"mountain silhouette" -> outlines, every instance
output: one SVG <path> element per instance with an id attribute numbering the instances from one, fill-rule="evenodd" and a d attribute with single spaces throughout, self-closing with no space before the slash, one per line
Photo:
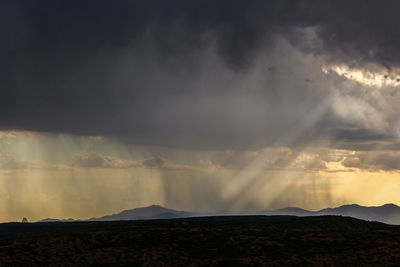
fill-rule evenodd
<path id="1" fill-rule="evenodd" d="M 44 223 L 59 222 L 69 222 L 82 221 L 80 220 L 76 220 L 72 218 L 66 219 L 62 219 L 50 218 L 47 218 L 43 219 L 37 222 Z"/>
<path id="2" fill-rule="evenodd" d="M 99 218 L 92 218 L 88 220 L 93 221 L 112 221 L 129 220 L 152 219 L 165 219 L 176 218 L 193 217 L 197 215 L 194 213 L 183 211 L 178 211 L 171 209 L 166 208 L 158 205 L 152 205 L 152 206 L 137 208 L 123 211 L 117 214 L 109 215 L 104 216 Z"/>
<path id="3" fill-rule="evenodd" d="M 274 210 L 266 211 L 262 214 L 269 215 L 282 215 L 305 216 L 319 216 L 326 215 L 347 216 L 369 221 L 376 221 L 391 224 L 400 224 L 400 207 L 394 204 L 387 204 L 380 206 L 374 206 L 368 207 L 355 204 L 349 205 L 344 205 L 334 208 L 330 208 L 322 209 L 318 211 L 310 211 L 298 208 L 292 207 Z"/>
<path id="4" fill-rule="evenodd" d="M 301 216 L 320 216 L 327 215 L 346 216 L 369 221 L 376 221 L 391 224 L 400 224 L 400 207 L 394 204 L 387 204 L 380 206 L 374 206 L 368 207 L 355 204 L 344 205 L 334 208 L 327 208 L 316 211 L 311 211 L 295 207 L 289 207 L 280 209 L 255 212 L 251 212 L 251 215 L 286 215 L 303 217 Z M 107 215 L 101 217 L 88 219 L 87 221 L 114 221 L 135 220 L 168 219 L 207 216 L 224 216 L 249 215 L 249 212 L 222 212 L 200 213 L 174 210 L 158 205 L 147 206 L 123 211 L 117 214 Z M 70 222 L 75 221 L 72 219 L 61 220 L 57 219 L 48 218 L 37 222 Z"/>
<path id="5" fill-rule="evenodd" d="M 335 208 L 329 208 L 318 211 L 316 215 L 337 215 L 348 216 L 360 219 L 372 221 L 378 221 L 391 224 L 400 224 L 400 207 L 394 204 L 387 204 L 380 206 L 376 206 L 368 207 L 362 206 L 355 204 L 350 205 L 345 205 Z"/>

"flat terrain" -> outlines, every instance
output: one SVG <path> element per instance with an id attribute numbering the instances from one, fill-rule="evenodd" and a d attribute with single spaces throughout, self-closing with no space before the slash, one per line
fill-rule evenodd
<path id="1" fill-rule="evenodd" d="M 157 266 L 163 265 L 190 266 L 286 265 L 335 266 L 369 265 L 400 266 L 400 226 L 393 226 L 380 223 L 364 221 L 347 217 L 333 216 L 300 217 L 286 216 L 233 216 L 231 217 L 209 217 L 160 220 L 105 222 L 39 223 L 26 224 L 18 223 L 0 224 L 0 266 L 29 265 L 62 265 L 67 266 L 104 265 L 134 265 Z"/>

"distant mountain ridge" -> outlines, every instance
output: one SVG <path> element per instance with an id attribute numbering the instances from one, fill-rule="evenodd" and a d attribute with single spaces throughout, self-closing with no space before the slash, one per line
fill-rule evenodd
<path id="1" fill-rule="evenodd" d="M 371 221 L 378 221 L 391 224 L 400 224 L 400 207 L 394 204 L 387 204 L 380 206 L 374 206 L 368 207 L 362 206 L 355 204 L 350 205 L 345 205 L 335 208 L 329 208 L 318 211 L 318 215 L 339 215 L 348 216 Z"/>
<path id="2" fill-rule="evenodd" d="M 298 208 L 291 207 L 277 210 L 267 211 L 263 214 L 268 215 L 283 215 L 306 216 L 313 216 L 332 215 L 347 216 L 365 220 L 370 221 L 377 221 L 390 224 L 400 224 L 400 207 L 394 204 L 385 204 L 381 206 L 372 206 L 368 207 L 355 204 L 351 204 L 347 205 L 343 205 L 335 208 L 328 208 L 322 209 L 318 211 L 310 211 Z"/>
<path id="3" fill-rule="evenodd" d="M 178 211 L 160 206 L 161 205 L 152 205 L 152 206 L 137 208 L 123 211 L 117 214 L 109 215 L 104 216 L 99 218 L 92 218 L 88 221 L 106 221 L 125 220 L 129 220 L 152 219 L 167 219 L 176 218 L 193 217 L 197 214 L 190 212 L 182 211 Z"/>
<path id="4" fill-rule="evenodd" d="M 67 219 L 63 219 L 49 218 L 45 218 L 47 219 L 43 219 L 37 222 L 43 223 L 48 222 L 69 222 L 82 221 L 80 220 L 76 220 L 71 218 Z"/>
<path id="5" fill-rule="evenodd" d="M 332 215 L 347 216 L 369 221 L 376 221 L 391 224 L 400 224 L 400 207 L 394 204 L 387 204 L 380 206 L 374 206 L 368 207 L 355 204 L 348 205 L 344 205 L 334 208 L 327 208 L 316 211 L 311 211 L 295 207 L 289 207 L 280 209 L 255 212 L 251 212 L 252 215 L 280 215 L 303 216 L 313 216 Z M 163 207 L 159 205 L 153 205 L 146 207 L 142 207 L 123 211 L 117 214 L 107 215 L 101 217 L 88 219 L 87 221 L 111 221 L 134 220 L 165 219 L 180 218 L 206 216 L 243 215 L 249 215 L 249 212 L 226 212 L 204 213 L 200 213 L 183 211 L 179 211 Z M 73 219 L 61 220 L 48 218 L 37 222 L 69 222 L 74 221 Z"/>

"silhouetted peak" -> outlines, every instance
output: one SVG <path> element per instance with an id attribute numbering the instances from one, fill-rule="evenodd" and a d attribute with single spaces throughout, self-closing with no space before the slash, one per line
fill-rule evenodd
<path id="1" fill-rule="evenodd" d="M 195 215 L 189 212 L 173 210 L 159 205 L 151 205 L 149 206 L 136 208 L 128 210 L 125 210 L 119 213 L 111 215 L 107 215 L 99 218 L 92 218 L 89 220 L 132 220 L 143 219 L 164 218 L 168 218 L 187 217 Z"/>
<path id="2" fill-rule="evenodd" d="M 388 203 L 386 204 L 385 204 L 381 207 L 394 208 L 400 208 L 400 207 L 392 203 Z"/>
<path id="3" fill-rule="evenodd" d="M 350 207 L 354 208 L 359 207 L 363 207 L 357 204 L 345 204 L 347 205 L 343 205 L 338 208 L 343 207 Z"/>
<path id="4" fill-rule="evenodd" d="M 159 205 L 153 204 L 153 205 L 146 207 L 149 208 L 166 208 L 164 207 Z M 145 206 L 144 208 L 146 208 Z"/>

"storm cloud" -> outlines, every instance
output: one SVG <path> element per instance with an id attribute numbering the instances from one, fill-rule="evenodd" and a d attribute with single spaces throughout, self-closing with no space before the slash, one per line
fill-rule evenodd
<path id="1" fill-rule="evenodd" d="M 398 97 L 392 87 L 386 87 L 380 94 L 340 75 L 321 71 L 321 65 L 343 64 L 352 69 L 378 65 L 389 77 L 400 66 L 398 1 L 245 1 L 112 1 L 20 1 L 2 1 L 0 5 L 1 38 L 0 47 L 0 128 L 95 136 L 110 136 L 125 142 L 154 145 L 219 149 L 268 146 L 278 143 L 288 145 L 295 139 L 299 142 L 331 138 L 342 140 L 378 140 L 395 138 L 398 123 L 391 108 Z M 338 108 L 338 101 L 346 105 Z M 388 102 L 385 106 L 377 100 Z"/>

